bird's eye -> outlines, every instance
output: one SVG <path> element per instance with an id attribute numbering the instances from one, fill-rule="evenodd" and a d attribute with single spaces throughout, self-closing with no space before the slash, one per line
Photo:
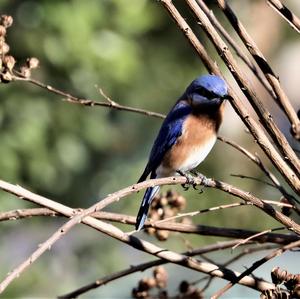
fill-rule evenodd
<path id="1" fill-rule="evenodd" d="M 210 91 L 205 88 L 201 87 L 200 87 L 196 89 L 196 92 L 200 95 L 209 99 L 211 99 L 218 98 L 219 96 L 213 92 Z"/>

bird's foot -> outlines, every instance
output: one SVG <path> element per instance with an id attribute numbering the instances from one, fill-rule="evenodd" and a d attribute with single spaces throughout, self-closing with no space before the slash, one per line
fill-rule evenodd
<path id="1" fill-rule="evenodd" d="M 196 170 L 191 170 L 190 172 L 196 177 L 200 179 L 201 181 L 201 185 L 204 187 L 208 185 L 209 183 L 209 179 L 204 175 Z"/>
<path id="2" fill-rule="evenodd" d="M 197 184 L 194 179 L 194 176 L 189 173 L 178 170 L 177 172 L 182 176 L 184 176 L 187 180 L 188 181 L 184 184 L 182 184 L 182 186 L 186 192 L 188 190 L 190 186 L 193 186 L 194 189 L 197 190 L 196 188 Z"/>

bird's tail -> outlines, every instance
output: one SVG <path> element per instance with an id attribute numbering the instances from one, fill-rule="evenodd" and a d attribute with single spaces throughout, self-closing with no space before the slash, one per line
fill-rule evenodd
<path id="1" fill-rule="evenodd" d="M 158 186 L 153 186 L 155 187 L 151 187 L 147 188 L 143 198 L 143 200 L 138 213 L 136 220 L 136 230 L 138 231 L 142 229 L 144 225 L 145 221 L 147 217 L 148 211 L 150 207 L 152 200 L 161 187 Z"/>

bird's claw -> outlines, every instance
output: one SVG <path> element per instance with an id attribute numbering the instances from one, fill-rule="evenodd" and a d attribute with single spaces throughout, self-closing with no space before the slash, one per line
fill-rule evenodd
<path id="1" fill-rule="evenodd" d="M 181 175 L 184 176 L 187 180 L 187 182 L 183 184 L 182 185 L 183 189 L 184 187 L 184 191 L 187 191 L 191 185 L 193 188 L 193 189 L 197 190 L 196 185 L 197 187 L 197 184 L 194 179 L 194 176 L 188 173 L 180 171 L 176 171 Z"/>

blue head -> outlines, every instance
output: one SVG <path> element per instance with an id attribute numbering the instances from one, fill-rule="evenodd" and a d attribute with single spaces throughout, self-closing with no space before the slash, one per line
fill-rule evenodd
<path id="1" fill-rule="evenodd" d="M 229 98 L 228 93 L 227 86 L 224 80 L 218 76 L 214 75 L 204 75 L 195 79 L 187 88 L 182 98 L 187 100 L 193 106 L 207 106 L 211 107 L 216 106 L 216 107 L 220 105 L 224 99 Z"/>

